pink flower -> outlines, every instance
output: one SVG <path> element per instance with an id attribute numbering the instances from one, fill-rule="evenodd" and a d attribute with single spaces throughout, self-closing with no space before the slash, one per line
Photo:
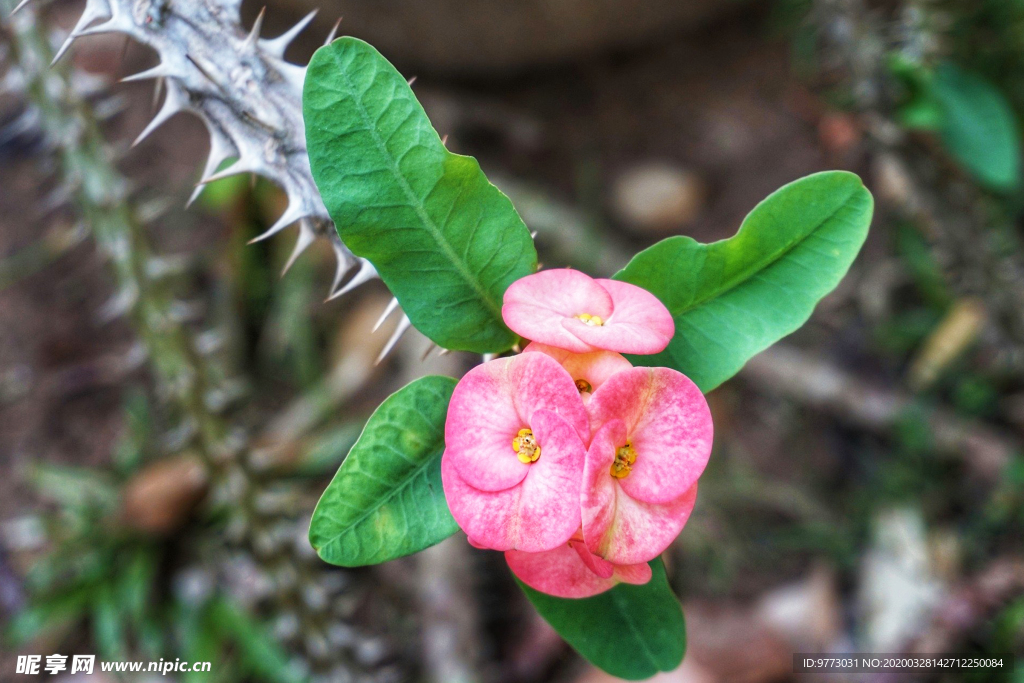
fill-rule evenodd
<path id="1" fill-rule="evenodd" d="M 580 354 L 536 342 L 532 342 L 524 349 L 524 353 L 538 352 L 552 357 L 567 371 L 574 381 L 586 405 L 592 394 L 608 379 L 617 372 L 632 368 L 632 364 L 620 354 L 609 351 L 596 351 Z"/>
<path id="2" fill-rule="evenodd" d="M 455 388 L 448 411 L 445 429 L 446 448 L 442 459 L 442 484 L 451 514 L 476 546 L 499 550 L 547 551 L 566 543 L 581 525 L 579 493 L 589 429 L 587 414 L 573 379 L 555 360 L 539 352 L 486 362 L 467 373 Z"/>
<path id="3" fill-rule="evenodd" d="M 513 573 L 525 584 L 541 592 L 563 598 L 585 598 L 601 593 L 620 583 L 643 584 L 649 582 L 653 574 L 647 562 L 630 565 L 615 565 L 592 554 L 583 541 L 582 531 L 578 531 L 567 543 L 547 552 L 531 553 L 519 551 L 509 551 L 505 553 L 506 560 Z"/>
<path id="4" fill-rule="evenodd" d="M 712 445 L 713 427 L 707 403 L 698 388 L 680 372 L 666 368 L 634 368 L 616 373 L 595 392 L 587 405 L 593 434 L 586 458 L 581 496 L 583 535 L 590 552 L 614 564 L 632 565 L 648 561 L 660 554 L 680 533 L 695 503 L 697 480 L 707 464 Z"/>
<path id="5" fill-rule="evenodd" d="M 502 312 L 505 323 L 515 332 L 525 338 L 576 353 L 586 353 L 602 349 L 621 353 L 652 354 L 664 350 L 674 334 L 674 322 L 668 310 L 654 295 L 635 285 L 606 279 L 595 280 L 581 272 L 570 269 L 556 269 L 539 272 L 517 280 L 505 291 Z"/>

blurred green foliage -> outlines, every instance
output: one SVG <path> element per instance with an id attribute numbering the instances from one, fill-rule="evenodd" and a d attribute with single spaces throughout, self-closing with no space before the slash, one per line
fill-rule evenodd
<path id="1" fill-rule="evenodd" d="M 99 659 L 109 661 L 173 659 L 214 662 L 214 679 L 206 674 L 189 674 L 185 680 L 226 681 L 260 680 L 270 683 L 294 683 L 303 680 L 261 622 L 230 597 L 211 586 L 182 590 L 189 571 L 176 552 L 174 539 L 148 536 L 123 525 L 119 518 L 121 485 L 156 453 L 148 404 L 141 394 L 131 393 L 125 403 L 125 430 L 116 447 L 111 471 L 35 464 L 28 476 L 44 499 L 56 507 L 41 520 L 46 531 L 46 550 L 32 565 L 25 579 L 30 605 L 14 617 L 5 629 L 6 638 L 17 647 L 31 642 L 60 640 L 72 634 L 86 634 Z"/>

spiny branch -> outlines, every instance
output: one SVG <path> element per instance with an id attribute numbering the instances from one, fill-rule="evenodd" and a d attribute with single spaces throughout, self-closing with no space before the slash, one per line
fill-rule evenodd
<path id="1" fill-rule="evenodd" d="M 381 646 L 344 622 L 353 611 L 349 575 L 325 567 L 305 544 L 300 492 L 286 486 L 271 490 L 263 472 L 251 459 L 251 440 L 245 428 L 227 415 L 240 383 L 226 373 L 215 358 L 226 333 L 219 329 L 197 335 L 182 319 L 192 307 L 176 298 L 170 279 L 180 268 L 175 259 L 155 257 L 144 227 L 145 219 L 159 213 L 159 206 L 136 206 L 129 195 L 129 184 L 110 159 L 110 151 L 88 104 L 79 94 L 77 75 L 47 68 L 54 51 L 30 9 L 24 9 L 9 20 L 13 66 L 4 76 L 4 83 L 18 86 L 36 133 L 58 161 L 60 186 L 70 189 L 61 201 L 70 201 L 109 262 L 118 293 L 105 308 L 107 316 L 125 316 L 139 335 L 138 356 L 148 360 L 162 401 L 178 425 L 162 441 L 170 453 L 199 453 L 211 485 L 211 503 L 228 513 L 228 536 L 259 561 L 274 590 L 265 598 L 274 603 L 274 612 L 295 620 L 301 639 L 286 638 L 306 659 L 308 669 L 334 681 L 360 674 L 363 680 L 382 680 L 385 674 L 378 670 Z M 10 0 L 0 0 L 0 10 L 9 7 Z M 344 638 L 331 636 L 342 628 Z"/>
<path id="2" fill-rule="evenodd" d="M 329 301 L 377 277 L 376 269 L 366 259 L 356 258 L 342 243 L 321 199 L 311 175 L 302 118 L 302 88 L 306 68 L 284 60 L 285 49 L 310 22 L 315 13 L 311 13 L 282 35 L 271 39 L 261 38 L 262 12 L 247 33 L 241 26 L 239 14 L 241 0 L 195 0 L 188 2 L 157 0 L 142 4 L 128 0 L 87 0 L 82 16 L 55 57 L 56 62 L 78 37 L 106 33 L 122 33 L 158 52 L 160 64 L 124 80 L 158 79 L 167 86 L 163 106 L 134 142 L 138 144 L 173 115 L 184 110 L 195 115 L 205 124 L 210 136 L 210 153 L 189 204 L 196 199 L 208 182 L 246 172 L 263 176 L 283 188 L 289 203 L 275 223 L 254 241 L 265 239 L 297 223 L 299 234 L 285 269 L 317 239 L 329 240 L 337 262 Z"/>

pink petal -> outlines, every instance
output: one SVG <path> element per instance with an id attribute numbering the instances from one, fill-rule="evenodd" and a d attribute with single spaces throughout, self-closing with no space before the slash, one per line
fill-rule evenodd
<path id="1" fill-rule="evenodd" d="M 475 548 L 489 550 L 490 548 L 486 545 L 477 541 L 472 537 L 467 535 L 467 541 L 471 546 Z"/>
<path id="2" fill-rule="evenodd" d="M 563 598 L 586 598 L 609 590 L 619 583 L 646 584 L 651 578 L 651 568 L 645 563 L 629 566 L 612 566 L 613 573 L 607 577 L 602 577 L 590 571 L 574 547 L 582 544 L 575 540 L 549 551 L 540 553 L 527 553 L 519 551 L 505 552 L 506 560 L 514 574 L 527 585 L 541 592 Z"/>
<path id="3" fill-rule="evenodd" d="M 697 489 L 696 484 L 674 500 L 659 504 L 640 502 L 630 497 L 621 484 L 635 475 L 635 470 L 622 480 L 611 477 L 610 470 L 618 446 L 624 441 L 625 425 L 621 420 L 612 420 L 605 424 L 593 437 L 585 465 L 581 500 L 584 538 L 591 552 L 617 565 L 629 565 L 649 561 L 665 550 L 682 530 L 695 504 Z"/>
<path id="4" fill-rule="evenodd" d="M 616 447 L 630 443 L 638 455 L 628 477 L 617 480 L 623 491 L 636 500 L 648 503 L 668 503 L 677 499 L 694 485 L 707 464 L 712 449 L 713 429 L 710 411 L 701 392 L 687 377 L 670 368 L 632 368 L 615 374 L 604 383 L 587 404 L 594 433 L 609 420 L 622 419 L 626 433 Z"/>
<path id="5" fill-rule="evenodd" d="M 473 488 L 464 481 L 447 453 L 443 454 L 441 466 L 442 484 L 449 509 L 458 524 L 472 541 L 472 545 L 479 548 L 506 550 L 514 547 L 518 536 L 518 517 L 514 515 L 522 491 L 519 485 L 498 492 L 488 492 Z"/>
<path id="6" fill-rule="evenodd" d="M 533 424 L 541 449 L 541 459 L 528 466 L 528 473 L 521 483 L 502 491 L 483 491 L 472 486 L 464 479 L 447 451 L 442 458 L 442 484 L 450 512 L 475 546 L 499 550 L 517 549 L 532 552 L 548 550 L 566 542 L 581 525 L 578 493 L 584 458 L 584 447 L 573 427 L 551 411 L 539 410 L 533 414 Z"/>
<path id="7" fill-rule="evenodd" d="M 642 585 L 648 583 L 652 577 L 652 570 L 650 565 L 646 562 L 629 565 L 616 565 L 615 578 L 622 583 L 627 583 L 637 585 Z"/>
<path id="8" fill-rule="evenodd" d="M 580 559 L 587 568 L 594 574 L 600 578 L 606 579 L 613 577 L 615 570 L 615 565 L 591 553 L 582 538 L 582 528 L 578 533 L 579 538 L 574 538 L 569 541 L 569 546 L 576 551 Z"/>
<path id="9" fill-rule="evenodd" d="M 530 428 L 532 415 L 536 409 L 552 410 L 568 421 L 579 433 L 581 438 L 589 440 L 589 433 L 586 412 L 572 378 L 556 361 L 542 354 L 521 354 L 514 357 L 493 360 L 471 369 L 457 385 L 449 405 L 445 428 L 446 455 L 469 485 L 484 491 L 503 491 L 523 481 L 532 465 L 520 462 L 511 444 L 521 428 Z"/>
<path id="10" fill-rule="evenodd" d="M 508 366 L 510 384 L 517 411 L 528 426 L 531 421 L 533 413 L 538 410 L 549 410 L 559 415 L 574 428 L 584 441 L 589 441 L 589 418 L 573 379 L 556 361 L 542 354 L 520 354 L 512 358 Z"/>
<path id="11" fill-rule="evenodd" d="M 602 326 L 591 326 L 572 318 L 563 320 L 562 324 L 572 335 L 595 348 L 635 354 L 653 354 L 664 350 L 673 337 L 675 329 L 673 318 L 664 304 L 648 291 L 628 283 L 605 279 L 595 281 L 609 293 L 613 301 L 613 312 Z"/>
<path id="12" fill-rule="evenodd" d="M 530 466 L 530 471 L 521 486 L 523 490 L 519 513 L 525 530 L 524 535 L 536 535 L 538 540 L 519 543 L 517 549 L 537 551 L 552 548 L 551 538 L 567 539 L 581 526 L 579 491 L 585 461 L 586 449 L 576 430 L 554 412 L 538 409 L 534 414 L 532 423 L 542 456 Z"/>
<path id="13" fill-rule="evenodd" d="M 612 297 L 606 289 L 584 273 L 570 269 L 554 269 L 539 272 L 520 279 L 510 285 L 504 295 L 502 313 L 505 323 L 515 332 L 525 338 L 583 354 L 595 349 L 581 341 L 563 328 L 561 320 L 585 313 L 605 318 L 613 313 Z"/>
<path id="14" fill-rule="evenodd" d="M 600 284 L 611 294 L 615 307 L 610 317 L 600 326 L 591 326 L 572 317 L 562 318 L 562 327 L 572 335 L 593 347 L 628 353 L 655 353 L 665 350 L 677 329 L 668 308 L 651 293 L 628 283 L 619 283 L 612 280 L 599 280 Z"/>
<path id="15" fill-rule="evenodd" d="M 584 394 L 584 404 L 588 401 L 591 394 L 595 391 L 614 374 L 619 371 L 632 368 L 631 364 L 621 354 L 609 351 L 597 351 L 581 354 L 535 342 L 531 342 L 524 350 L 524 353 L 539 352 L 549 356 L 561 364 L 573 380 L 584 380 L 591 385 L 591 392 Z"/>
<path id="16" fill-rule="evenodd" d="M 611 295 L 613 302 L 613 313 L 607 322 L 613 325 L 625 323 L 644 327 L 651 335 L 659 340 L 656 344 L 652 343 L 650 351 L 625 351 L 631 353 L 659 353 L 665 348 L 674 336 L 675 328 L 673 317 L 666 307 L 655 295 L 643 288 L 629 283 L 608 279 L 598 279 L 597 282 Z"/>

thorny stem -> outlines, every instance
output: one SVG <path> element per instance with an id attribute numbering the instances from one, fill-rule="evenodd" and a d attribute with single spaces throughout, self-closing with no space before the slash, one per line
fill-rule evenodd
<path id="1" fill-rule="evenodd" d="M 63 184 L 76 188 L 70 199 L 111 265 L 118 293 L 108 305 L 107 316 L 126 314 L 141 339 L 161 389 L 178 404 L 180 419 L 195 422 L 195 436 L 186 445 L 197 451 L 210 468 L 215 467 L 215 455 L 227 432 L 223 422 L 205 406 L 205 398 L 214 383 L 213 374 L 188 327 L 175 321 L 177 304 L 166 281 L 152 276 L 146 267 L 156 260 L 136 210 L 128 200 L 129 184 L 109 160 L 109 149 L 88 104 L 76 95 L 66 75 L 47 68 L 53 52 L 46 37 L 36 28 L 32 15 L 13 16 L 9 24 L 14 33 L 11 47 L 23 78 L 25 95 L 39 115 L 39 125 L 46 139 L 56 141 Z M 3 0 L 4 12 L 10 11 L 10 0 Z"/>
<path id="2" fill-rule="evenodd" d="M 273 583 L 274 613 L 295 615 L 299 630 L 290 640 L 308 661 L 306 667 L 331 679 L 374 667 L 380 656 L 367 639 L 345 625 L 346 641 L 333 643 L 329 632 L 341 622 L 337 609 L 340 573 L 326 569 L 318 559 L 296 549 L 302 538 L 302 522 L 294 523 L 298 495 L 285 491 L 283 496 L 263 489 L 261 468 L 249 462 L 245 430 L 227 420 L 210 402 L 211 391 L 225 387 L 225 374 L 179 314 L 183 304 L 176 300 L 168 279 L 154 272 L 155 257 L 138 210 L 129 199 L 129 184 L 109 158 L 109 149 L 88 103 L 76 93 L 69 73 L 48 69 L 54 51 L 40 30 L 38 20 L 29 7 L 8 21 L 13 55 L 28 104 L 38 112 L 41 131 L 53 143 L 60 162 L 61 183 L 76 188 L 70 197 L 77 211 L 110 262 L 118 292 L 107 313 L 126 316 L 140 338 L 161 395 L 184 427 L 184 437 L 172 445 L 172 451 L 197 451 L 209 471 L 215 501 L 223 504 L 235 521 L 236 538 L 256 558 Z M 12 0 L 0 0 L 0 12 L 9 15 Z"/>

